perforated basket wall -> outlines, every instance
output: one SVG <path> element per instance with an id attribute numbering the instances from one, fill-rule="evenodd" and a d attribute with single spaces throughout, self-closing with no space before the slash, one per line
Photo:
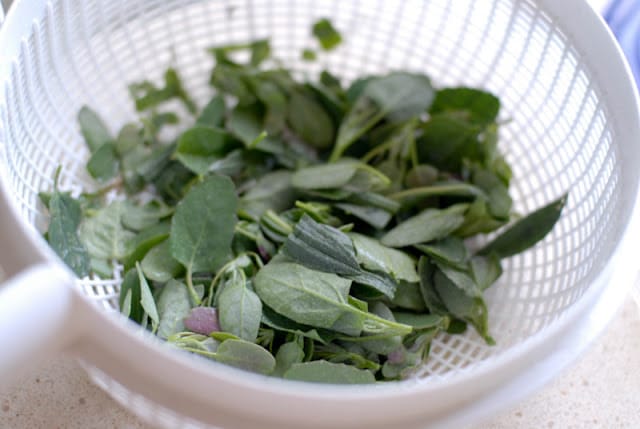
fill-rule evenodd
<path id="1" fill-rule="evenodd" d="M 488 347 L 471 329 L 463 336 L 439 336 L 433 343 L 430 360 L 415 375 L 430 380 L 473 370 L 474 364 L 491 359 L 554 323 L 585 292 L 610 255 L 620 234 L 620 152 L 601 90 L 591 81 L 589 59 L 577 51 L 557 20 L 528 0 L 373 1 L 251 0 L 238 1 L 118 0 L 86 1 L 49 1 L 45 14 L 33 22 L 33 28 L 13 65 L 9 84 L 3 89 L 2 136 L 5 152 L 2 166 L 10 171 L 10 187 L 23 212 L 24 221 L 41 230 L 48 221 L 38 201 L 37 192 L 51 189 L 55 169 L 62 164 L 61 187 L 75 191 L 93 186 L 84 170 L 87 153 L 75 120 L 80 105 L 89 104 L 104 117 L 113 131 L 136 116 L 126 85 L 144 79 L 159 79 L 168 64 L 177 66 L 189 91 L 201 106 L 213 95 L 207 83 L 212 63 L 206 47 L 269 37 L 276 56 L 303 76 L 313 76 L 325 68 L 349 82 L 359 76 L 399 69 L 426 72 L 438 86 L 455 85 L 481 86 L 497 94 L 502 99 L 500 145 L 514 171 L 512 194 L 515 210 L 526 213 L 570 191 L 569 203 L 553 232 L 533 250 L 507 260 L 503 277 L 488 293 L 491 329 L 498 346 Z M 316 63 L 301 62 L 301 50 L 314 44 L 309 27 L 318 17 L 329 17 L 343 35 L 346 42 L 332 54 L 322 54 Z M 116 311 L 120 272 L 116 271 L 112 279 L 87 278 L 79 283 L 86 296 L 108 311 Z M 116 390 L 122 401 L 130 393 Z"/>

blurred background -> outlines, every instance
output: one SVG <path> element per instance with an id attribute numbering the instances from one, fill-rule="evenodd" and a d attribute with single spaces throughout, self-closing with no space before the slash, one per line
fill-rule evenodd
<path id="1" fill-rule="evenodd" d="M 613 0 L 595 2 L 602 12 L 605 19 L 616 36 L 622 47 L 626 55 L 635 77 L 637 84 L 640 80 L 640 1 L 636 0 Z"/>

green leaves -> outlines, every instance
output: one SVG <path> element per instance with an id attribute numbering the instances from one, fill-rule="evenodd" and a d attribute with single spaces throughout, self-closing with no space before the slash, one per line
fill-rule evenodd
<path id="1" fill-rule="evenodd" d="M 356 308 L 350 304 L 348 297 L 351 282 L 334 274 L 311 270 L 298 264 L 288 263 L 273 263 L 267 265 L 259 271 L 255 279 L 256 291 L 264 303 L 279 313 L 297 322 L 321 328 L 330 329 L 350 335 L 358 335 L 362 332 L 373 333 L 396 334 L 401 335 L 410 331 L 410 327 L 385 320 Z"/>
<path id="2" fill-rule="evenodd" d="M 127 230 L 122 223 L 122 218 L 126 210 L 126 203 L 121 201 L 116 201 L 105 207 L 94 212 L 92 216 L 85 219 L 80 226 L 80 238 L 93 258 L 105 260 L 117 259 L 121 260 L 127 257 L 133 249 L 132 241 L 135 236 L 134 232 Z"/>
<path id="3" fill-rule="evenodd" d="M 351 239 L 340 231 L 330 226 L 317 223 L 305 214 L 296 225 L 294 229 L 285 242 L 282 249 L 285 255 L 306 267 L 330 273 L 350 275 L 356 275 L 361 271 L 356 259 Z"/>
<path id="4" fill-rule="evenodd" d="M 157 302 L 157 306 L 159 321 L 157 335 L 161 338 L 165 339 L 185 329 L 183 321 L 189 314 L 191 307 L 188 290 L 185 284 L 174 279 L 170 279 L 163 287 L 159 295 Z"/>
<path id="5" fill-rule="evenodd" d="M 276 364 L 274 356 L 265 349 L 253 343 L 242 340 L 232 339 L 228 339 L 221 343 L 213 356 L 215 360 L 238 368 L 257 373 L 267 375 L 273 372 Z"/>
<path id="6" fill-rule="evenodd" d="M 223 130 L 215 128 L 200 126 L 202 127 L 193 127 L 184 132 L 178 139 L 178 144 L 175 155 L 177 159 L 193 172 L 200 175 L 204 175 L 209 169 L 214 162 L 223 158 L 235 147 L 235 142 L 229 133 Z"/>
<path id="7" fill-rule="evenodd" d="M 311 270 L 298 264 L 289 263 L 267 264 L 259 271 L 255 279 L 255 286 L 257 294 L 264 303 L 278 313 L 296 322 L 321 328 L 329 329 L 350 309 L 347 298 L 351 282 L 334 274 Z M 346 334 L 355 330 L 357 335 L 362 328 L 355 327 Z"/>
<path id="8" fill-rule="evenodd" d="M 297 170 L 291 178 L 292 183 L 295 188 L 306 190 L 316 190 L 344 188 L 348 191 L 362 191 L 377 190 L 385 188 L 389 183 L 389 179 L 383 174 L 377 170 L 363 163 L 356 162 L 349 160 L 345 160 L 337 163 L 312 166 Z"/>
<path id="9" fill-rule="evenodd" d="M 342 42 L 342 37 L 333 26 L 331 22 L 325 18 L 319 20 L 315 22 L 312 28 L 312 34 L 317 38 L 321 45 L 324 50 L 331 50 L 333 49 Z"/>
<path id="10" fill-rule="evenodd" d="M 184 265 L 189 273 L 204 271 L 216 271 L 228 258 L 230 254 L 230 246 L 236 219 L 235 215 L 237 203 L 237 199 L 233 184 L 228 178 L 220 176 L 212 176 L 207 178 L 202 182 L 194 185 L 177 207 L 171 223 L 171 231 L 169 240 L 172 256 Z"/>
<path id="11" fill-rule="evenodd" d="M 164 87 L 159 88 L 150 82 L 146 81 L 130 85 L 129 88 L 131 94 L 135 101 L 135 106 L 138 111 L 143 111 L 154 108 L 165 102 L 174 98 L 179 99 L 184 105 L 190 113 L 194 114 L 198 108 L 187 93 L 176 70 L 170 67 L 166 71 L 164 75 Z"/>
<path id="12" fill-rule="evenodd" d="M 513 217 L 509 186 L 513 172 L 499 149 L 500 99 L 476 87 L 434 88 L 427 76 L 404 71 L 357 77 L 348 87 L 326 69 L 316 81 L 299 81 L 299 72 L 283 68 L 284 62 L 272 57 L 270 42 L 264 39 L 210 48 L 215 64 L 210 81 L 215 94 L 201 110 L 187 93 L 176 69 L 167 68 L 160 83 L 142 81 L 129 86 L 140 119 L 122 126 L 115 139 L 95 111 L 83 106 L 77 118 L 90 153 L 86 169 L 101 188 L 75 199 L 57 190 L 40 194 L 52 217 L 46 236 L 57 253 L 79 275 L 109 276 L 123 265 L 124 273 L 119 300 L 122 313 L 179 349 L 254 372 L 310 382 L 363 383 L 406 378 L 428 358 L 431 342 L 438 334 L 455 336 L 471 325 L 488 343 L 493 345 L 484 294 L 502 275 L 501 259 L 529 248 L 545 236 L 558 219 L 565 200 L 561 199 L 518 220 L 477 253 L 469 245 L 479 233 L 491 233 L 508 224 Z M 311 29 L 317 43 L 306 49 L 307 58 L 329 54 L 343 39 L 327 19 L 319 19 Z"/>
<path id="13" fill-rule="evenodd" d="M 284 373 L 284 379 L 312 382 L 334 384 L 368 384 L 375 383 L 375 378 L 370 371 L 359 369 L 340 363 L 333 363 L 325 361 L 311 361 L 313 362 L 297 363 L 292 364 L 289 370 Z"/>
<path id="14" fill-rule="evenodd" d="M 113 139 L 107 127 L 97 113 L 87 106 L 83 106 L 78 113 L 78 121 L 80 126 L 80 130 L 91 153 L 95 153 L 99 148 L 108 143 L 112 142 Z"/>
<path id="15" fill-rule="evenodd" d="M 352 240 L 355 248 L 358 263 L 368 270 L 384 272 L 389 274 L 396 280 L 403 280 L 409 282 L 416 282 L 420 280 L 416 269 L 416 263 L 410 256 L 403 252 L 384 246 L 378 241 L 361 234 L 354 233 L 350 233 L 349 236 Z"/>
<path id="16" fill-rule="evenodd" d="M 49 203 L 50 222 L 47 236 L 50 245 L 56 253 L 69 267 L 79 277 L 83 277 L 89 275 L 89 267 L 90 263 L 89 254 L 78 235 L 78 229 L 81 219 L 81 211 L 80 204 L 68 194 L 62 193 L 56 190 L 51 196 Z"/>
<path id="17" fill-rule="evenodd" d="M 262 303 L 256 294 L 247 287 L 246 280 L 243 272 L 236 270 L 225 285 L 218 299 L 219 315 L 220 325 L 221 329 L 247 341 L 255 342 L 257 338 L 262 316 Z"/>
<path id="18" fill-rule="evenodd" d="M 396 72 L 383 77 L 373 78 L 366 83 L 361 93 L 339 128 L 336 142 L 329 161 L 335 161 L 361 136 L 385 117 L 393 121 L 401 121 L 422 113 L 428 109 L 435 95 L 429 79 L 424 76 L 402 72 Z"/>
<path id="19" fill-rule="evenodd" d="M 461 87 L 457 88 L 447 88 L 438 90 L 436 96 L 430 109 L 430 113 L 433 115 L 440 113 L 458 113 L 463 114 L 472 122 L 487 125 L 494 122 L 498 115 L 500 108 L 500 100 L 491 93 L 473 88 Z"/>
<path id="20" fill-rule="evenodd" d="M 109 142 L 100 146 L 91 156 L 87 164 L 87 170 L 93 178 L 101 182 L 105 182 L 113 178 L 117 174 L 119 165 L 114 143 Z"/>
<path id="21" fill-rule="evenodd" d="M 444 238 L 453 232 L 463 223 L 464 219 L 463 215 L 467 208 L 466 204 L 458 204 L 442 210 L 432 209 L 427 209 L 417 215 L 406 220 L 398 225 L 383 236 L 381 240 L 382 244 L 391 247 L 402 247 Z"/>
<path id="22" fill-rule="evenodd" d="M 494 253 L 502 258 L 508 257 L 527 249 L 543 238 L 553 227 L 559 218 L 567 199 L 567 194 L 537 210 L 513 224 L 512 226 L 497 237 L 480 251 L 481 254 L 489 254 Z"/>
<path id="23" fill-rule="evenodd" d="M 301 137 L 306 142 L 314 148 L 323 149 L 329 148 L 333 142 L 335 132 L 332 120 L 320 103 L 314 99 L 313 95 L 300 91 L 296 91 L 292 95 L 289 101 L 288 108 L 288 122 L 293 131 Z"/>

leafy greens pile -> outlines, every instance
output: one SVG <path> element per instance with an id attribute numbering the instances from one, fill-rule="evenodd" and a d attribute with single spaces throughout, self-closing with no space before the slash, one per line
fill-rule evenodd
<path id="1" fill-rule="evenodd" d="M 470 325 L 491 345 L 483 292 L 502 275 L 501 259 L 523 251 L 542 239 L 558 219 L 565 196 L 514 222 L 486 246 L 474 250 L 465 239 L 503 227 L 512 219 L 512 202 L 508 190 L 512 172 L 497 147 L 499 100 L 488 92 L 467 87 L 435 89 L 425 75 L 403 72 L 363 77 L 345 87 L 337 77 L 324 70 L 316 82 L 302 82 L 290 71 L 271 61 L 269 40 L 210 49 L 216 61 L 209 81 L 217 93 L 201 111 L 187 93 L 176 70 L 168 68 L 162 86 L 146 81 L 129 86 L 141 121 L 127 124 L 114 137 L 96 113 L 86 106 L 78 114 L 80 127 L 91 154 L 86 170 L 102 187 L 100 191 L 75 198 L 57 189 L 41 196 L 50 213 L 49 244 L 79 277 L 94 274 L 108 278 L 119 263 L 125 270 L 120 292 L 121 312 L 178 348 L 251 371 L 298 380 L 338 383 L 363 383 L 404 378 L 428 357 L 430 342 L 439 332 L 461 333 Z M 166 109 L 168 102 L 181 104 L 195 121 L 174 140 L 164 141 L 162 131 L 181 122 L 179 115 Z M 322 50 L 332 50 L 342 39 L 328 21 L 321 20 L 312 28 Z M 314 59 L 316 51 L 305 49 L 303 59 Z M 120 198 L 108 198 L 114 190 Z"/>

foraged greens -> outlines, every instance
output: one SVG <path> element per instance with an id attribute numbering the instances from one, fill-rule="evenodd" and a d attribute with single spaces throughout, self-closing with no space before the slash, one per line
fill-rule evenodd
<path id="1" fill-rule="evenodd" d="M 565 195 L 515 222 L 509 188 L 512 170 L 498 148 L 499 98 L 476 88 L 435 88 L 427 76 L 403 71 L 362 77 L 347 85 L 327 70 L 315 81 L 302 81 L 272 58 L 268 39 L 209 49 L 216 62 L 209 81 L 216 93 L 201 110 L 186 91 L 177 70 L 169 67 L 160 86 L 146 80 L 128 87 L 141 118 L 112 133 L 97 113 L 85 105 L 77 116 L 90 155 L 86 170 L 102 188 L 75 198 L 57 188 L 40 197 L 51 213 L 47 239 L 54 250 L 80 278 L 91 274 L 106 277 L 121 267 L 124 271 L 119 300 L 121 312 L 177 348 L 249 371 L 296 380 L 331 383 L 368 383 L 405 378 L 428 357 L 430 344 L 435 335 L 461 333 L 470 324 L 488 344 L 494 344 L 483 294 L 502 274 L 501 260 L 532 247 L 553 228 L 567 199 Z M 321 19 L 311 29 L 322 50 L 330 51 L 343 41 L 329 20 Z M 494 240 L 478 249 L 467 238 L 496 231 Z M 178 125 L 181 131 L 175 140 L 165 140 L 162 130 Z M 312 61 L 317 53 L 309 48 L 302 55 Z M 178 106 L 182 112 L 167 111 L 168 106 Z"/>

